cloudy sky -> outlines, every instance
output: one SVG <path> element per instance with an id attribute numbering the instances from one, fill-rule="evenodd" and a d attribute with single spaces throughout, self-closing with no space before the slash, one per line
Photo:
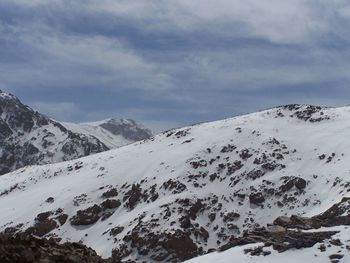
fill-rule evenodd
<path id="1" fill-rule="evenodd" d="M 0 89 L 13 93 L 32 107 L 57 119 L 67 121 L 92 121 L 114 116 L 130 117 L 143 122 L 158 131 L 164 129 L 203 121 L 219 119 L 287 103 L 309 103 L 333 106 L 350 104 L 350 2 L 344 0 L 175 0 L 0 0 Z"/>

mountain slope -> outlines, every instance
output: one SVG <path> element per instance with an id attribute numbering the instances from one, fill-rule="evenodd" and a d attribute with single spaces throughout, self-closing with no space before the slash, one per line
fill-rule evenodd
<path id="1" fill-rule="evenodd" d="M 229 263 L 233 262 L 246 263 L 278 263 L 282 262 L 287 263 L 305 262 L 314 263 L 321 263 L 350 262 L 350 253 L 349 248 L 345 248 L 349 243 L 349 236 L 350 232 L 348 228 L 343 226 L 343 227 L 332 228 L 331 230 L 339 231 L 339 233 L 334 235 L 332 239 L 327 240 L 323 243 L 319 243 L 312 247 L 307 248 L 290 250 L 282 253 L 280 253 L 270 247 L 263 250 L 267 255 L 260 254 L 254 255 L 247 253 L 247 251 L 256 249 L 260 244 L 252 244 L 241 246 L 237 246 L 227 251 L 211 253 L 207 255 L 200 256 L 190 260 L 186 261 L 186 263 Z M 337 243 L 339 241 L 339 245 L 333 245 Z"/>
<path id="2" fill-rule="evenodd" d="M 84 134 L 88 134 L 97 138 L 109 148 L 112 149 L 120 147 L 134 142 L 143 140 L 148 139 L 152 136 L 152 132 L 150 130 L 130 119 L 115 119 L 111 118 L 103 121 L 91 123 L 81 123 L 77 124 L 73 123 L 61 123 L 66 127 L 74 132 Z"/>
<path id="3" fill-rule="evenodd" d="M 13 95 L 0 91 L 0 175 L 9 172 L 27 165 L 44 164 L 70 160 L 122 146 L 134 142 L 133 138 L 128 138 L 121 134 L 113 133 L 101 126 L 84 125 L 60 123 L 49 118 L 39 113 L 24 105 Z M 144 130 L 143 139 L 151 137 L 151 133 L 146 129 L 133 122 L 133 126 L 129 124 L 124 126 L 116 122 L 111 127 L 118 127 L 123 126 L 126 130 L 125 134 L 129 133 L 132 135 Z M 100 125 L 105 125 L 110 122 L 104 122 Z"/>
<path id="4" fill-rule="evenodd" d="M 235 239 L 273 222 L 278 217 L 296 215 L 313 216 L 325 211 L 348 195 L 350 190 L 349 168 L 350 142 L 347 138 L 349 132 L 350 108 L 325 108 L 303 105 L 289 105 L 239 117 L 187 127 L 157 135 L 152 139 L 77 160 L 44 166 L 32 166 L 0 177 L 0 205 L 3 209 L 0 215 L 0 229 L 9 233 L 24 232 L 47 237 L 58 237 L 68 241 L 80 241 L 96 250 L 100 255 L 117 259 L 153 262 L 174 262 L 181 261 L 225 247 L 230 248 Z M 316 240 L 316 246 L 324 239 L 328 240 L 333 234 Z M 349 216 L 350 208 L 346 206 L 342 213 Z M 239 247 L 224 253 L 237 253 Z M 269 237 L 253 239 L 267 242 Z"/>

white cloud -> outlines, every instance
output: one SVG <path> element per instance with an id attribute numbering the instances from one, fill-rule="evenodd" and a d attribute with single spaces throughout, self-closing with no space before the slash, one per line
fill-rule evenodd
<path id="1" fill-rule="evenodd" d="M 57 0 L 4 0 L 0 4 L 8 2 L 9 13 L 18 17 L 6 20 L 6 14 L 0 20 L 0 69 L 1 87 L 16 89 L 56 89 L 65 92 L 68 88 L 85 87 L 110 94 L 110 90 L 123 90 L 126 99 L 140 102 L 139 107 L 117 106 L 115 112 L 121 115 L 151 122 L 163 109 L 173 107 L 170 119 L 180 116 L 189 116 L 188 111 L 195 116 L 213 116 L 212 112 L 232 112 L 232 100 L 237 98 L 235 107 L 245 111 L 256 107 L 283 103 L 288 100 L 282 90 L 308 88 L 307 85 L 335 85 L 350 82 L 348 40 L 349 5 L 346 0 L 199 0 L 180 0 L 176 1 L 162 0 L 87 0 L 83 1 Z M 110 117 L 114 111 L 104 112 L 92 109 L 79 117 L 66 115 L 64 109 L 73 109 L 74 105 L 59 104 L 41 105 L 42 111 L 50 113 L 51 106 L 53 115 L 79 119 L 84 118 L 96 119 Z M 262 93 L 269 89 L 281 93 L 264 101 Z M 303 100 L 302 92 L 298 91 L 294 97 Z M 323 102 L 324 91 L 315 101 Z M 18 3 L 18 13 L 15 12 L 13 3 Z M 334 89 L 341 90 L 338 86 L 330 86 L 330 90 Z M 345 42 L 333 40 L 334 35 Z M 329 91 L 330 96 L 337 95 Z"/>

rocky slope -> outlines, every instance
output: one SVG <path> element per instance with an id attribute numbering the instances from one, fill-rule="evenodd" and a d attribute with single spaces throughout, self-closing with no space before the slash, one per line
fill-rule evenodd
<path id="1" fill-rule="evenodd" d="M 79 241 L 95 249 L 98 254 L 106 258 L 111 257 L 115 260 L 133 260 L 137 262 L 182 262 L 198 256 L 193 262 L 230 262 L 234 256 L 242 262 L 278 262 L 284 257 L 293 259 L 292 255 L 313 262 L 326 262 L 349 259 L 347 248 L 350 244 L 347 236 L 350 213 L 348 198 L 350 190 L 349 168 L 350 144 L 348 139 L 350 118 L 350 107 L 338 108 L 325 108 L 303 105 L 289 105 L 239 117 L 168 131 L 146 141 L 139 142 L 110 151 L 72 161 L 50 165 L 28 167 L 0 177 L 0 230 L 10 234 L 22 232 L 40 237 L 62 238 L 62 241 Z"/>
<path id="2" fill-rule="evenodd" d="M 151 137 L 151 133 L 146 129 L 132 121 L 125 120 L 110 122 L 111 121 L 102 122 L 98 125 L 85 125 L 62 123 L 55 121 L 39 113 L 24 105 L 13 95 L 0 91 L 0 175 L 7 173 L 27 165 L 44 164 L 70 160 L 115 148 L 140 140 Z"/>
<path id="3" fill-rule="evenodd" d="M 109 260 L 104 260 L 100 257 L 91 249 L 79 243 L 69 243 L 59 244 L 54 240 L 39 239 L 32 236 L 23 235 L 13 236 L 4 234 L 0 234 L 0 262 L 5 263 L 79 263 L 83 262 L 88 263 L 113 263 Z"/>

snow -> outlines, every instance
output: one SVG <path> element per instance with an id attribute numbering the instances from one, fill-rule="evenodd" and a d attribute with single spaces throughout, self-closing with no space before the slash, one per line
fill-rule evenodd
<path id="1" fill-rule="evenodd" d="M 112 237 L 103 233 L 117 225 L 125 226 L 124 230 L 118 237 L 119 241 L 134 228 L 140 215 L 145 214 L 144 222 L 153 218 L 161 219 L 160 224 L 154 231 L 164 231 L 179 228 L 179 215 L 174 212 L 169 220 L 162 220 L 160 215 L 163 211 L 161 207 L 167 205 L 177 208 L 176 199 L 183 198 L 197 199 L 218 196 L 223 206 L 222 212 L 237 211 L 241 216 L 235 223 L 242 230 L 252 226 L 245 224 L 244 219 L 251 217 L 262 226 L 271 223 L 277 216 L 296 214 L 308 216 L 315 215 L 325 210 L 345 196 L 349 196 L 345 184 L 350 181 L 349 161 L 350 151 L 350 143 L 348 139 L 350 124 L 350 107 L 322 109 L 323 114 L 331 119 L 313 123 L 289 116 L 291 111 L 283 109 L 284 117 L 276 117 L 278 110 L 274 109 L 214 122 L 197 125 L 157 135 L 151 140 L 134 143 L 120 148 L 72 161 L 48 165 L 27 167 L 0 177 L 0 194 L 16 185 L 17 188 L 0 197 L 0 206 L 2 210 L 0 217 L 0 231 L 8 227 L 23 223 L 22 230 L 32 225 L 37 214 L 62 208 L 70 217 L 80 210 L 101 202 L 101 195 L 107 186 L 118 186 L 118 199 L 122 199 L 124 193 L 121 187 L 124 183 L 141 185 L 144 190 L 156 184 L 159 197 L 156 201 L 149 203 L 141 201 L 133 211 L 121 205 L 110 218 L 86 227 L 74 227 L 68 222 L 51 232 L 65 240 L 80 241 L 96 250 L 102 257 L 109 257 L 113 248 L 117 246 Z M 210 182 L 207 177 L 197 179 L 198 187 L 188 180 L 188 176 L 204 172 L 209 175 L 217 172 L 217 164 L 228 157 L 231 162 L 238 160 L 240 151 L 248 148 L 254 156 L 242 161 L 244 167 L 236 173 L 244 176 L 250 171 L 259 167 L 254 161 L 256 157 L 273 152 L 279 147 L 269 142 L 274 138 L 286 146 L 284 157 L 277 162 L 286 167 L 266 172 L 265 176 L 253 180 L 243 179 L 234 186 L 230 186 L 230 176 L 226 176 L 222 181 L 217 180 Z M 310 262 L 329 262 L 328 256 L 334 249 L 327 250 L 327 254 L 322 254 L 317 248 L 317 243 L 314 248 L 291 251 L 280 254 L 274 251 L 268 257 L 254 257 L 246 255 L 242 251 L 247 247 L 236 247 L 221 253 L 213 253 L 188 261 L 192 263 L 201 262 L 212 262 L 223 263 L 235 261 L 240 262 L 300 262 L 306 259 Z M 305 179 L 308 183 L 304 192 L 296 197 L 296 201 L 290 206 L 278 207 L 276 204 L 279 199 L 275 196 L 269 196 L 262 208 L 250 204 L 248 200 L 240 201 L 232 195 L 236 192 L 249 194 L 252 188 L 258 189 L 268 180 L 278 188 L 283 176 L 297 176 Z M 210 233 L 209 241 L 200 243 L 204 250 L 216 247 L 217 237 L 213 229 L 216 224 L 223 224 L 222 219 L 218 218 L 213 222 L 208 221 L 208 212 L 206 211 L 196 219 L 199 224 L 205 226 Z M 187 191 L 175 194 L 163 188 L 163 183 L 170 179 L 178 180 L 186 185 Z M 191 165 L 190 161 L 204 159 L 209 160 L 219 155 L 221 160 L 195 170 Z M 70 128 L 85 131 L 92 135 L 96 132 L 102 132 L 87 125 L 69 125 Z M 82 194 L 87 194 L 87 200 L 77 207 L 73 205 L 74 198 Z M 221 149 L 229 144 L 233 144 L 238 148 L 232 152 L 222 153 Z M 340 237 L 345 239 L 350 234 L 348 228 L 342 227 Z M 335 153 L 335 157 L 328 162 L 319 158 L 323 153 L 328 157 Z M 115 139 L 104 133 L 106 142 L 113 143 Z M 55 197 L 55 203 L 44 202 L 49 197 Z M 80 169 L 72 169 L 77 163 L 82 164 Z M 234 201 L 225 201 L 220 197 L 231 198 Z M 345 262 L 350 259 L 348 253 L 344 258 Z M 170 221 L 176 221 L 176 225 L 170 225 Z M 175 135 L 179 132 L 186 135 Z M 335 185 L 336 180 L 342 181 Z"/>
<path id="2" fill-rule="evenodd" d="M 0 91 L 0 121 L 6 132 L 0 141 L 0 158 L 2 161 L 0 164 L 0 174 L 17 169 L 29 164 L 43 164 L 52 163 L 75 159 L 90 154 L 120 147 L 132 143 L 140 138 L 127 135 L 133 135 L 133 128 L 138 128 L 136 133 L 146 131 L 145 128 L 131 120 L 122 119 L 120 120 L 109 119 L 108 121 L 112 121 L 119 124 L 119 128 L 123 130 L 122 136 L 113 134 L 106 128 L 100 127 L 99 125 L 87 124 L 62 123 L 49 118 L 36 112 L 29 107 L 21 103 L 14 95 Z M 128 127 L 123 127 L 124 123 Z M 147 137 L 147 133 L 143 136 Z"/>
<path id="3" fill-rule="evenodd" d="M 243 253 L 245 249 L 253 248 L 264 245 L 263 243 L 259 243 L 242 246 L 238 246 L 223 252 L 215 252 L 186 261 L 186 263 L 229 263 L 233 262 L 246 263 L 290 263 L 303 262 L 307 261 L 309 263 L 329 263 L 330 261 L 329 256 L 335 254 L 340 254 L 345 256 L 341 260 L 341 262 L 350 262 L 350 253 L 345 247 L 329 246 L 329 241 L 326 241 L 324 245 L 328 248 L 323 252 L 318 249 L 321 244 L 315 244 L 312 248 L 297 249 L 289 250 L 283 253 L 279 253 L 270 247 L 264 249 L 264 251 L 269 251 L 272 253 L 267 256 L 253 256 Z M 323 228 L 315 231 L 339 231 L 339 233 L 333 236 L 333 239 L 338 239 L 344 244 L 349 244 L 350 229 L 346 226 L 341 226 L 337 227 Z"/>
<path id="4" fill-rule="evenodd" d="M 0 99 L 9 100 L 13 100 L 17 98 L 13 95 L 8 93 L 2 92 L 0 89 Z"/>
<path id="5" fill-rule="evenodd" d="M 64 122 L 63 125 L 70 130 L 76 133 L 85 134 L 96 137 L 97 138 L 109 148 L 112 149 L 127 145 L 133 142 L 124 138 L 122 135 L 115 135 L 103 128 L 95 124 L 99 123 L 103 123 L 103 121 L 101 122 L 97 122 L 92 124 L 86 123 L 79 124 L 71 123 Z"/>

